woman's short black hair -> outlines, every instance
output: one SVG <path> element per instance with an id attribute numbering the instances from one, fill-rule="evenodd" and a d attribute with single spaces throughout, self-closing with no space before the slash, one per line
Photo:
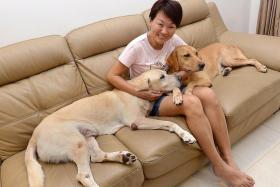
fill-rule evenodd
<path id="1" fill-rule="evenodd" d="M 163 11 L 166 16 L 169 17 L 176 26 L 177 27 L 179 27 L 180 24 L 182 19 L 182 8 L 179 2 L 178 2 L 174 0 L 157 0 L 153 5 L 150 12 L 149 16 L 151 21 L 154 19 L 159 11 Z"/>

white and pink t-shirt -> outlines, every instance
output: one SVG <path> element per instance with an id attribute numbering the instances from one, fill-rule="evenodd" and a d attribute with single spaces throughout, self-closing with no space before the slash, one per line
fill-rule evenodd
<path id="1" fill-rule="evenodd" d="M 145 33 L 136 38 L 129 43 L 119 57 L 119 61 L 123 64 L 130 69 L 130 78 L 133 78 L 148 70 L 149 70 L 151 65 L 158 64 L 165 65 L 166 59 L 169 56 L 176 46 L 182 45 L 186 45 L 186 44 L 180 37 L 175 34 L 174 33 L 173 37 L 166 42 L 161 50 L 157 50 L 152 47 L 149 42 L 147 37 L 147 33 Z"/>

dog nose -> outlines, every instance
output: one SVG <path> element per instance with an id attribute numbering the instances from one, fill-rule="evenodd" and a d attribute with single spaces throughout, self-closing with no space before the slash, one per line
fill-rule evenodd
<path id="1" fill-rule="evenodd" d="M 204 69 L 205 65 L 206 64 L 202 63 L 198 65 L 200 71 L 202 71 Z"/>

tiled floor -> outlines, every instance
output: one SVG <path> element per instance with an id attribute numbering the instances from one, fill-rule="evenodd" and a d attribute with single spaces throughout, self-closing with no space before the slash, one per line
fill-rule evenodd
<path id="1" fill-rule="evenodd" d="M 280 154 L 280 147 L 278 144 L 280 144 L 280 111 L 279 111 L 270 118 L 261 125 L 233 146 L 233 156 L 237 163 L 243 171 L 247 171 L 249 174 L 253 176 L 256 182 L 256 187 L 275 187 L 275 180 L 279 180 L 277 176 L 279 176 L 279 169 L 275 174 L 275 176 L 267 175 L 260 175 L 261 172 L 267 170 L 271 171 L 271 164 L 267 158 L 278 158 L 279 160 L 274 160 L 274 164 L 278 163 L 280 165 L 280 155 L 278 157 L 272 156 L 277 153 Z M 209 164 L 203 168 L 192 176 L 182 183 L 179 187 L 214 187 L 223 186 L 221 182 L 218 178 L 214 176 L 210 165 Z M 268 181 L 265 186 L 263 186 L 263 181 Z M 279 168 L 280 170 L 280 166 L 276 166 Z M 280 186 L 280 183 L 277 184 Z"/>
<path id="2" fill-rule="evenodd" d="M 256 183 L 255 187 L 275 187 L 280 186 L 280 180 L 279 176 L 280 166 L 280 140 L 279 143 L 274 146 L 251 166 L 247 169 L 247 173 L 254 177 L 256 181 Z"/>

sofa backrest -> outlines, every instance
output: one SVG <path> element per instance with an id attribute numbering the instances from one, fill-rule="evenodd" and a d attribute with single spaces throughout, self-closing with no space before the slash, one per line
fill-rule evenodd
<path id="1" fill-rule="evenodd" d="M 25 149 L 34 129 L 44 117 L 58 109 L 78 99 L 87 95 L 85 86 L 74 62 L 66 41 L 62 36 L 48 36 L 27 41 L 1 48 L 0 49 L 0 159 L 3 160 L 16 153 Z"/>
<path id="2" fill-rule="evenodd" d="M 132 15 L 130 16 L 126 16 L 114 18 L 102 21 L 85 26 L 74 30 L 69 33 L 66 37 L 67 41 L 72 52 L 79 69 L 87 87 L 88 91 L 91 95 L 97 94 L 104 91 L 113 88 L 106 82 L 106 75 L 108 71 L 112 65 L 116 60 L 124 48 L 131 40 L 147 31 L 147 27 L 142 15 Z"/>

